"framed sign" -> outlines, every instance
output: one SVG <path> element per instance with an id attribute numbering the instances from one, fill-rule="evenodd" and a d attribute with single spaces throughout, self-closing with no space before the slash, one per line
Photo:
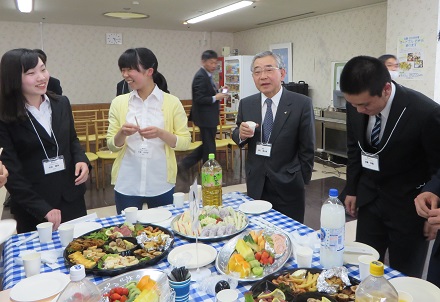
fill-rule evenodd
<path id="1" fill-rule="evenodd" d="M 293 81 L 292 62 L 292 43 L 288 42 L 290 43 L 272 44 L 270 46 L 270 50 L 280 56 L 284 64 L 286 72 L 286 77 L 282 80 L 286 83 L 292 82 Z"/>

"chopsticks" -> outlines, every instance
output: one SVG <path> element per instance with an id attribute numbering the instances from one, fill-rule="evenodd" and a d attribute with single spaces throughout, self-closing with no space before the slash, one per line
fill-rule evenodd
<path id="1" fill-rule="evenodd" d="M 137 126 L 140 128 L 140 125 L 136 116 L 134 116 Z M 141 137 L 142 141 L 144 141 L 144 137 L 139 133 Z"/>

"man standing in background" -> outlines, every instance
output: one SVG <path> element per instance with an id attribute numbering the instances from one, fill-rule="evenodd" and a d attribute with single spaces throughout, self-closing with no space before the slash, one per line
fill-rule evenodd
<path id="1" fill-rule="evenodd" d="M 207 161 L 210 153 L 216 153 L 216 146 L 215 141 L 217 130 L 217 125 L 219 125 L 220 100 L 229 97 L 228 94 L 219 92 L 212 78 L 212 73 L 217 69 L 217 53 L 212 50 L 205 50 L 202 55 L 202 66 L 197 72 L 192 83 L 192 105 L 189 120 L 192 120 L 195 125 L 199 127 L 202 141 L 202 145 L 197 148 L 179 163 L 179 170 L 187 170 L 197 163 L 199 160 L 203 159 L 203 162 Z"/>
<path id="2" fill-rule="evenodd" d="M 347 212 L 358 217 L 356 240 L 374 247 L 380 253 L 380 260 L 384 261 L 385 253 L 388 248 L 390 266 L 409 276 L 421 277 L 427 252 L 428 244 L 424 235 L 424 226 L 425 220 L 418 216 L 413 201 L 440 166 L 440 119 L 440 106 L 432 100 L 418 92 L 392 82 L 389 72 L 384 64 L 376 58 L 365 56 L 358 56 L 347 62 L 340 76 L 340 87 L 347 102 L 347 147 L 348 151 L 346 195 L 345 204 Z"/>
<path id="3" fill-rule="evenodd" d="M 50 77 L 47 86 L 47 90 L 51 91 L 59 95 L 62 95 L 62 88 L 60 84 L 60 80 L 51 76 Z M 34 51 L 38 53 L 40 58 L 46 66 L 47 69 L 46 61 L 47 63 L 47 56 L 43 50 L 39 49 L 34 49 Z"/>
<path id="4" fill-rule="evenodd" d="M 274 209 L 302 223 L 304 222 L 305 202 L 305 190 L 304 185 L 309 183 L 312 173 L 314 161 L 315 130 L 314 125 L 314 115 L 311 98 L 289 91 L 281 86 L 286 72 L 281 58 L 270 50 L 256 55 L 253 59 L 251 69 L 254 82 L 260 93 L 242 99 L 239 104 L 237 120 L 237 127 L 233 133 L 233 140 L 241 147 L 248 144 L 248 153 L 246 163 L 246 174 L 247 194 L 254 199 L 262 199 L 271 202 Z M 250 121 L 258 123 L 254 132 L 246 122 Z"/>

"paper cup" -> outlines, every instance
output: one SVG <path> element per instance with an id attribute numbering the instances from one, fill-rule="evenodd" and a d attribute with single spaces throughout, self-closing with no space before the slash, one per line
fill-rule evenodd
<path id="1" fill-rule="evenodd" d="M 298 267 L 310 268 L 312 263 L 313 254 L 313 250 L 309 247 L 305 246 L 299 246 L 295 249 L 296 259 L 296 260 Z"/>
<path id="2" fill-rule="evenodd" d="M 135 224 L 137 221 L 137 216 L 138 208 L 136 207 L 129 207 L 124 209 L 125 217 L 125 221 L 128 223 Z"/>
<path id="3" fill-rule="evenodd" d="M 52 233 L 53 223 L 51 222 L 45 222 L 37 225 L 37 229 L 40 243 L 48 243 L 52 241 Z"/>
<path id="4" fill-rule="evenodd" d="M 363 280 L 370 275 L 370 263 L 377 260 L 377 258 L 370 255 L 362 255 L 358 257 L 359 267 L 359 272 L 361 281 Z"/>
<path id="5" fill-rule="evenodd" d="M 175 301 L 178 302 L 185 302 L 189 301 L 190 286 L 191 280 L 191 275 L 187 280 L 183 281 L 173 281 L 169 279 L 169 284 L 171 288 L 175 291 Z"/>
<path id="6" fill-rule="evenodd" d="M 58 230 L 61 243 L 62 246 L 65 247 L 73 240 L 74 234 L 74 229 L 75 225 L 73 224 L 65 224 L 59 226 Z"/>
<path id="7" fill-rule="evenodd" d="M 251 121 L 247 121 L 246 123 L 250 128 L 250 130 L 251 128 L 253 132 L 255 132 L 256 124 L 255 122 Z"/>
<path id="8" fill-rule="evenodd" d="M 182 208 L 184 205 L 184 200 L 185 194 L 181 192 L 177 192 L 173 194 L 173 203 L 174 207 L 178 208 Z"/>
<path id="9" fill-rule="evenodd" d="M 398 290 L 398 302 L 413 302 L 413 297 L 410 293 L 403 291 Z"/>
<path id="10" fill-rule="evenodd" d="M 30 277 L 34 275 L 40 274 L 41 260 L 41 254 L 38 252 L 32 252 L 34 253 L 29 253 L 22 256 L 22 258 L 25 274 L 26 277 Z"/>

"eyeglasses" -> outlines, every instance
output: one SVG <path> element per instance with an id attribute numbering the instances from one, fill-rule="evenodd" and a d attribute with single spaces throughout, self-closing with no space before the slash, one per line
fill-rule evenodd
<path id="1" fill-rule="evenodd" d="M 392 67 L 399 68 L 399 63 L 395 63 L 397 64 L 386 64 L 386 67 Z"/>
<path id="2" fill-rule="evenodd" d="M 267 66 L 263 68 L 255 68 L 252 72 L 253 75 L 256 76 L 261 76 L 263 72 L 266 72 L 268 74 L 272 74 L 275 70 L 279 70 L 281 68 L 271 66 Z"/>

